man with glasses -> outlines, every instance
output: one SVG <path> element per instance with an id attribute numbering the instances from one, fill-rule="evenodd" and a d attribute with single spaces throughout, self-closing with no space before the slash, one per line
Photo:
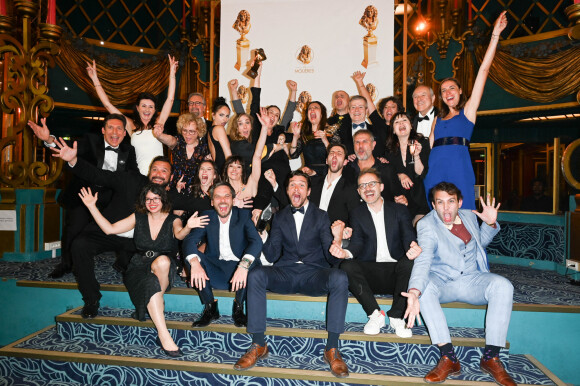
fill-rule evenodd
<path id="1" fill-rule="evenodd" d="M 405 206 L 384 200 L 380 193 L 384 187 L 379 172 L 373 169 L 364 169 L 358 179 L 358 193 L 365 202 L 351 212 L 352 237 L 347 248 L 343 249 L 339 242 L 334 242 L 330 250 L 331 254 L 337 258 L 344 259 L 339 268 L 347 273 L 349 281 L 349 290 L 361 304 L 369 319 L 364 328 L 364 334 L 377 335 L 385 324 L 385 312 L 381 310 L 374 296 L 376 294 L 386 294 L 393 295 L 392 307 L 387 313 L 391 325 L 399 337 L 407 338 L 412 336 L 412 331 L 407 327 L 403 317 L 406 307 L 406 298 L 401 295 L 407 288 L 413 265 L 413 260 L 422 252 L 416 241 L 416 237 L 410 214 Z M 332 230 L 336 240 L 342 234 L 342 230 Z"/>
<path id="2" fill-rule="evenodd" d="M 188 108 L 189 112 L 194 114 L 199 117 L 205 122 L 207 130 L 211 130 L 213 126 L 212 121 L 205 120 L 206 105 L 206 101 L 202 93 L 195 92 L 189 94 L 188 101 Z"/>

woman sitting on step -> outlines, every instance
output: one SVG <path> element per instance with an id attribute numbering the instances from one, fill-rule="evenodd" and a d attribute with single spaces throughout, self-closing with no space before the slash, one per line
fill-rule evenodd
<path id="1" fill-rule="evenodd" d="M 92 194 L 90 188 L 82 188 L 79 195 L 89 210 L 96 222 L 105 234 L 119 234 L 134 230 L 134 240 L 137 252 L 132 258 L 123 279 L 136 310 L 134 317 L 141 321 L 145 321 L 145 312 L 147 311 L 156 327 L 158 332 L 157 342 L 165 354 L 172 357 L 179 357 L 183 354 L 173 340 L 167 328 L 164 316 L 164 303 L 163 296 L 166 291 L 170 290 L 175 276 L 175 264 L 174 260 L 177 250 L 177 239 L 181 240 L 189 233 L 192 228 L 205 227 L 208 223 L 207 216 L 198 217 L 196 212 L 183 227 L 181 219 L 171 212 L 171 205 L 168 199 L 166 191 L 163 186 L 152 183 L 145 186 L 141 192 L 136 204 L 136 212 L 128 217 L 112 224 L 102 215 L 96 205 L 98 193 Z"/>

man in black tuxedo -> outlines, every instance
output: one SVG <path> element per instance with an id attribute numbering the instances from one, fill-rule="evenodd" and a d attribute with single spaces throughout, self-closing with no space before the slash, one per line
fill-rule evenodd
<path id="1" fill-rule="evenodd" d="M 205 98 L 202 93 L 194 92 L 189 94 L 188 99 L 188 107 L 189 113 L 192 113 L 199 117 L 203 119 L 206 125 L 207 132 L 212 129 L 213 125 L 212 121 L 205 120 L 205 113 L 207 104 Z"/>
<path id="2" fill-rule="evenodd" d="M 430 135 L 433 122 L 438 113 L 438 109 L 434 105 L 436 98 L 432 88 L 424 85 L 417 86 L 412 94 L 413 100 L 413 104 L 417 114 L 414 118 L 412 124 L 418 133 L 423 134 L 427 139 Z"/>
<path id="3" fill-rule="evenodd" d="M 386 139 L 387 127 L 384 120 L 378 114 L 373 104 L 372 110 L 375 113 L 368 116 L 372 123 L 370 125 L 366 120 L 369 109 L 367 101 L 363 96 L 356 95 L 350 98 L 349 105 L 349 114 L 350 120 L 343 118 L 339 132 L 340 140 L 346 147 L 348 155 L 355 153 L 354 142 L 354 135 L 360 130 L 367 130 L 372 133 L 376 140 L 376 144 L 372 152 L 375 157 L 384 157 L 386 149 Z"/>
<path id="4" fill-rule="evenodd" d="M 127 141 L 123 141 L 125 134 L 126 118 L 120 114 L 110 114 L 105 118 L 102 130 L 102 136 L 92 133 L 88 133 L 77 142 L 77 149 L 78 155 L 99 169 L 114 171 L 138 171 L 134 147 Z M 71 248 L 74 239 L 93 218 L 78 196 L 81 187 L 90 187 L 93 192 L 98 193 L 98 199 L 97 206 L 101 209 L 107 205 L 113 193 L 107 188 L 89 183 L 83 176 L 74 176 L 58 197 L 59 204 L 65 208 L 65 219 L 61 245 L 61 260 L 50 274 L 51 278 L 59 278 L 72 271 L 72 261 Z M 55 147 L 54 141 L 55 137 L 51 135 L 44 118 L 41 120 L 42 126 L 30 121 L 29 125 L 40 140 L 44 141 L 46 146 Z"/>
<path id="5" fill-rule="evenodd" d="M 393 294 L 392 308 L 387 312 L 391 324 L 398 336 L 407 338 L 412 336 L 412 331 L 407 327 L 403 318 L 406 308 L 406 298 L 400 294 L 406 291 L 413 265 L 413 260 L 420 254 L 421 249 L 416 242 L 416 237 L 410 214 L 405 206 L 384 200 L 381 196 L 382 185 L 380 173 L 373 169 L 367 169 L 361 172 L 358 181 L 358 191 L 364 202 L 351 212 L 352 237 L 346 249 L 342 248 L 340 243 L 335 242 L 329 251 L 337 258 L 345 259 L 339 267 L 348 274 L 350 292 L 355 296 L 369 317 L 364 329 L 365 334 L 376 335 L 385 324 L 385 313 L 381 310 L 373 294 Z M 335 238 L 340 238 L 343 233 L 344 225 L 333 224 Z"/>
<path id="6" fill-rule="evenodd" d="M 347 366 L 342 359 L 338 349 L 339 336 L 343 332 L 348 295 L 348 279 L 344 272 L 332 267 L 341 261 L 330 255 L 329 250 L 333 237 L 330 231 L 330 224 L 327 213 L 310 204 L 307 197 L 310 193 L 310 177 L 300 170 L 291 173 L 286 192 L 290 198 L 290 204 L 278 213 L 274 218 L 270 234 L 263 248 L 264 257 L 274 266 L 259 266 L 250 272 L 248 278 L 248 324 L 247 331 L 252 334 L 252 345 L 233 367 L 237 370 L 245 370 L 254 366 L 258 360 L 268 355 L 268 348 L 265 341 L 266 321 L 266 290 L 283 294 L 294 293 L 301 293 L 311 296 L 328 295 L 327 322 L 328 339 L 323 358 L 330 366 L 332 374 L 338 377 L 345 377 L 349 375 Z"/>

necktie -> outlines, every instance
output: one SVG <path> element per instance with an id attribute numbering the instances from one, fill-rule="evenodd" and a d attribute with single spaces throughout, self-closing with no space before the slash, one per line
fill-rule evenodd
<path id="1" fill-rule="evenodd" d="M 352 125 L 352 129 L 356 130 L 356 129 L 360 127 L 360 128 L 364 128 L 365 127 L 365 123 L 364 122 L 362 123 L 358 123 L 360 124 L 353 123 Z"/>
<path id="2" fill-rule="evenodd" d="M 112 151 L 116 153 L 120 152 L 119 151 L 119 149 L 118 148 L 114 148 L 110 146 L 106 146 L 105 149 L 107 151 Z"/>
<path id="3" fill-rule="evenodd" d="M 425 115 L 424 117 L 420 117 L 419 115 L 418 119 L 418 122 L 422 122 L 421 121 L 425 120 L 429 121 L 430 120 L 429 115 Z"/>
<path id="4" fill-rule="evenodd" d="M 298 212 L 302 214 L 304 214 L 304 208 L 303 206 L 299 208 L 295 208 L 291 206 L 291 208 L 292 214 L 296 214 L 294 213 Z"/>

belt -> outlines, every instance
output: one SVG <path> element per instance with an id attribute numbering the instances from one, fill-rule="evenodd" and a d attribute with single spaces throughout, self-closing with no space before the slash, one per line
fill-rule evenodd
<path id="1" fill-rule="evenodd" d="M 163 253 L 149 250 L 147 251 L 138 251 L 138 253 L 141 257 L 142 261 L 146 261 L 152 259 L 153 259 L 163 254 Z"/>
<path id="2" fill-rule="evenodd" d="M 438 139 L 434 141 L 433 147 L 439 146 L 450 145 L 461 145 L 469 147 L 469 140 L 463 137 L 444 137 Z"/>

